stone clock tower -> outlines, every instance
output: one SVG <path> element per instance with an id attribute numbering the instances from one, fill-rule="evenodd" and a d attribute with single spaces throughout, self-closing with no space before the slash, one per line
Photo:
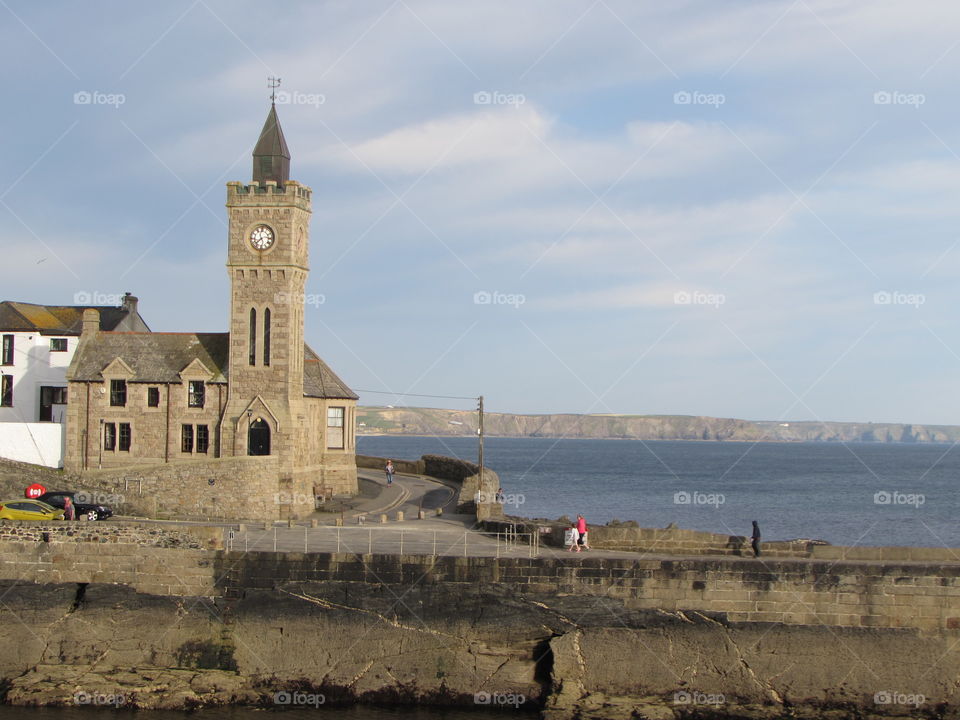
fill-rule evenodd
<path id="1" fill-rule="evenodd" d="M 221 430 L 224 455 L 277 455 L 281 475 L 311 465 L 306 434 L 307 409 L 304 399 L 304 293 L 307 274 L 311 189 L 289 179 L 290 155 L 273 104 L 253 153 L 253 181 L 247 185 L 237 182 L 228 183 L 229 241 L 227 267 L 231 283 L 229 362 L 229 392 Z"/>

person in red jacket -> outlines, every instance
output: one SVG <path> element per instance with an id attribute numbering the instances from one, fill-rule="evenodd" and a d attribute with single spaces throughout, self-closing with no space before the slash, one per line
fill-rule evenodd
<path id="1" fill-rule="evenodd" d="M 579 544 L 583 549 L 588 550 L 590 549 L 587 537 L 588 529 L 586 521 L 582 515 L 578 514 L 576 525 L 579 535 Z"/>

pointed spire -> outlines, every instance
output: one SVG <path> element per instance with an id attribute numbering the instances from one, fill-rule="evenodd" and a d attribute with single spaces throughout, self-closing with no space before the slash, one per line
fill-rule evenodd
<path id="1" fill-rule="evenodd" d="M 262 184 L 267 181 L 275 181 L 279 186 L 283 186 L 289 179 L 290 154 L 280 125 L 274 103 L 271 108 L 253 152 L 253 180 Z"/>

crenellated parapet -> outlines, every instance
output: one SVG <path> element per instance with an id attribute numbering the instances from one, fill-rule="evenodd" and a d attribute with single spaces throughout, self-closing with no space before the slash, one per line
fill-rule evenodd
<path id="1" fill-rule="evenodd" d="M 237 181 L 227 182 L 227 207 L 252 206 L 262 207 L 274 204 L 289 207 L 292 203 L 305 210 L 310 210 L 312 191 L 309 187 L 292 180 L 280 185 L 276 182 L 268 180 L 262 183 L 255 181 L 244 183 Z"/>

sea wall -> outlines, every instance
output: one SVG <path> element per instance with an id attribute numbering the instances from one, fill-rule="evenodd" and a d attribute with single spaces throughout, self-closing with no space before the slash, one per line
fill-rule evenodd
<path id="1" fill-rule="evenodd" d="M 481 482 L 480 465 L 467 461 L 442 455 L 423 455 L 420 460 L 414 461 L 392 459 L 398 473 L 423 475 L 460 484 L 460 490 L 457 503 L 457 512 L 475 514 L 479 520 L 499 519 L 503 517 L 503 506 L 496 502 L 496 493 L 499 487 L 499 476 L 493 471 L 485 466 Z M 357 455 L 357 466 L 361 468 L 384 470 L 387 458 L 373 456 Z"/>
<path id="2" fill-rule="evenodd" d="M 388 703 L 542 708 L 550 720 L 719 717 L 890 717 L 916 712 L 931 717 L 957 717 L 960 658 L 955 630 L 927 634 L 909 629 L 734 621 L 726 613 L 631 608 L 623 596 L 537 590 L 536 583 L 478 580 L 470 562 L 451 562 L 447 570 L 457 579 L 440 580 L 412 562 L 396 564 L 394 573 L 380 576 L 379 558 L 373 558 L 358 580 L 286 581 L 267 588 L 267 560 L 257 560 L 247 570 L 263 572 L 263 581 L 229 599 L 138 592 L 128 585 L 0 580 L 7 649 L 0 656 L 0 675 L 7 703 L 76 705 L 78 697 L 112 698 L 119 707 L 186 708 L 238 703 L 275 707 L 299 696 L 303 704 Z M 498 563 L 476 563 L 488 574 Z"/>
<path id="3" fill-rule="evenodd" d="M 269 590 L 289 582 L 351 582 L 371 585 L 425 583 L 506 584 L 521 593 L 616 598 L 628 609 L 722 614 L 728 621 L 859 627 L 909 628 L 925 633 L 950 633 L 960 628 L 960 563 L 885 562 L 842 560 L 752 559 L 731 557 L 614 559 L 577 556 L 554 558 L 463 557 L 333 553 L 231 552 L 222 550 L 170 549 L 171 545 L 191 547 L 190 539 L 204 547 L 216 546 L 219 529 L 161 532 L 146 525 L 112 535 L 95 524 L 77 524 L 77 531 L 37 532 L 24 523 L 17 540 L 0 540 L 0 579 L 89 583 L 103 582 L 129 584 L 143 591 L 175 596 L 233 597 L 252 589 Z"/>

